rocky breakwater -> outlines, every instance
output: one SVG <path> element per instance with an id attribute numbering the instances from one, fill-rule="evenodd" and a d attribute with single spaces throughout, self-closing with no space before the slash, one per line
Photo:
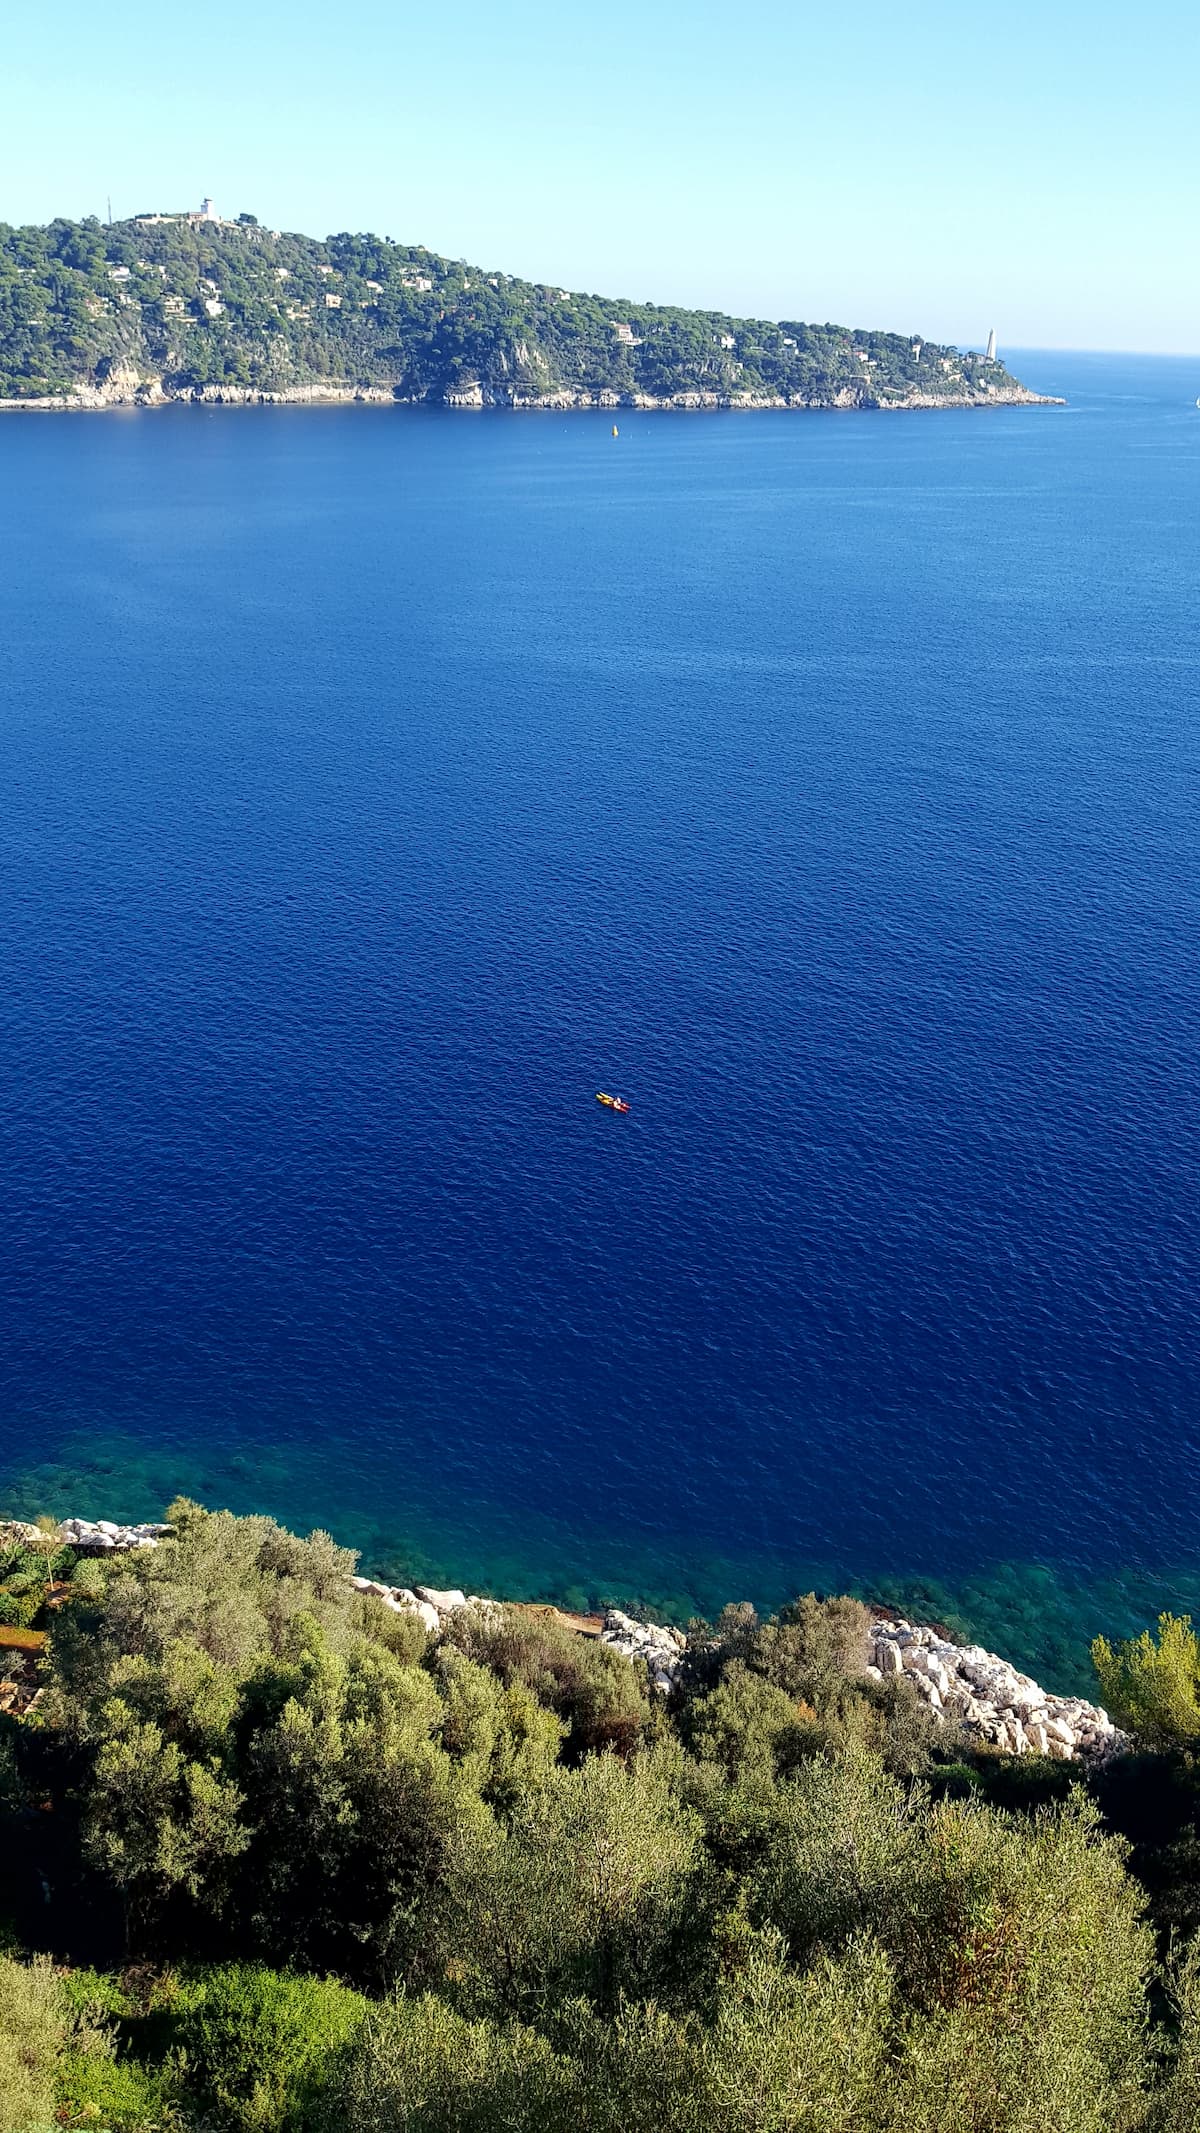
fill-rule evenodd
<path id="1" fill-rule="evenodd" d="M 673 1689 L 687 1641 L 680 1631 L 668 1626 L 638 1622 L 620 1610 L 613 1608 L 606 1611 L 599 1640 L 630 1660 L 642 1661 L 647 1667 L 651 1688 L 664 1694 Z"/>
<path id="2" fill-rule="evenodd" d="M 446 1589 L 417 1586 L 413 1588 L 393 1587 L 369 1578 L 354 1576 L 350 1581 L 356 1590 L 380 1599 L 384 1606 L 394 1612 L 414 1615 L 430 1635 L 439 1635 L 446 1621 L 459 1610 L 470 1608 L 487 1617 L 497 1618 L 501 1611 L 499 1604 L 489 1599 L 468 1595 L 458 1588 Z"/>
<path id="3" fill-rule="evenodd" d="M 1079 1698 L 1054 1696 L 1004 1660 L 978 1646 L 957 1646 L 930 1629 L 905 1622 L 878 1620 L 872 1624 L 870 1677 L 879 1680 L 904 1675 L 939 1721 L 959 1724 L 964 1732 L 1011 1754 L 1035 1754 L 1058 1759 L 1103 1758 L 1130 1747 L 1128 1737 L 1115 1728 L 1104 1710 Z"/>
<path id="4" fill-rule="evenodd" d="M 79 1552 L 128 1552 L 155 1546 L 159 1540 L 174 1530 L 170 1525 L 152 1523 L 121 1525 L 110 1521 L 69 1518 L 61 1522 L 59 1533 L 62 1541 Z M 38 1528 L 26 1528 L 25 1532 L 36 1533 Z"/>

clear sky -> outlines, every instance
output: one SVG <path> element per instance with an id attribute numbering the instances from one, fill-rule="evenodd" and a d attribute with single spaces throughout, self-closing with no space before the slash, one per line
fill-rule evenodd
<path id="1" fill-rule="evenodd" d="M 115 216 L 215 198 L 220 210 L 315 234 L 363 228 L 580 290 L 902 330 L 978 344 L 995 323 L 1001 344 L 1199 351 L 1200 8 L 1194 0 L 970 3 L 758 0 L 551 9 L 543 2 L 363 0 L 345 10 L 304 0 L 190 0 L 183 5 L 58 0 L 53 10 L 7 9 L 0 46 L 0 220 L 21 221 L 112 210 Z"/>

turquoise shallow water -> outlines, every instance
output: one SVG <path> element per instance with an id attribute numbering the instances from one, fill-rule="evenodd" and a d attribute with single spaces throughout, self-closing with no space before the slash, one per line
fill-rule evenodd
<path id="1" fill-rule="evenodd" d="M 0 423 L 4 983 L 0 1007 L 0 1471 L 10 1503 L 145 1515 L 177 1489 L 332 1525 L 379 1563 L 506 1590 L 637 1596 L 684 1611 L 815 1582 L 912 1593 L 1065 1678 L 1093 1627 L 1123 1627 L 1200 1589 L 1196 1494 L 1198 1080 L 1196 603 L 1200 430 L 1193 365 L 1126 358 L 1026 357 L 1017 369 L 1069 407 L 921 416 L 637 418 L 469 417 L 382 410 L 196 411 Z M 595 1106 L 601 1086 L 631 1098 L 628 1119 Z"/>

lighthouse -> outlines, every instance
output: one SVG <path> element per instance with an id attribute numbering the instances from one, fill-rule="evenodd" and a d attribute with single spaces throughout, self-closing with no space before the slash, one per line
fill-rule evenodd
<path id="1" fill-rule="evenodd" d="M 989 332 L 985 360 L 989 363 L 996 362 L 996 335 L 994 327 Z"/>

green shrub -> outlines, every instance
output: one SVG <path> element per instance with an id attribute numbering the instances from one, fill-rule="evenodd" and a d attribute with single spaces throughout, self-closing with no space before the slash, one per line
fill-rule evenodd
<path id="1" fill-rule="evenodd" d="M 512 1810 L 524 1793 L 548 1783 L 567 1730 L 565 1723 L 540 1703 L 530 1686 L 518 1678 L 505 1685 L 494 1672 L 468 1658 L 463 1651 L 447 1647 L 438 1653 L 438 1676 L 444 1699 L 440 1725 L 440 1745 L 486 1801 L 504 1813 Z"/>
<path id="2" fill-rule="evenodd" d="M 451 1619 L 448 1634 L 451 1643 L 477 1663 L 494 1671 L 506 1685 L 519 1681 L 531 1689 L 543 1706 L 561 1718 L 569 1729 L 568 1749 L 573 1760 L 595 1750 L 613 1749 L 622 1754 L 631 1752 L 645 1735 L 652 1713 L 643 1680 L 629 1661 L 596 1639 L 584 1637 L 548 1616 L 507 1607 L 497 1621 L 466 1609 Z"/>
<path id="3" fill-rule="evenodd" d="M 0 1584 L 35 1582 L 40 1586 L 69 1574 L 76 1561 L 74 1551 L 58 1541 L 55 1531 L 47 1531 L 45 1543 L 36 1545 L 26 1542 L 11 1542 L 0 1547 Z"/>
<path id="4" fill-rule="evenodd" d="M 585 2124 L 572 2106 L 579 2098 L 572 2070 L 560 2061 L 545 2038 L 524 2027 L 464 2019 L 432 1996 L 416 2000 L 403 1998 L 373 2011 L 335 2071 L 315 2121 L 323 2133 L 566 2133 Z"/>
<path id="5" fill-rule="evenodd" d="M 938 1725 L 908 1680 L 873 1681 L 866 1673 L 870 1616 L 862 1602 L 846 1596 L 822 1599 L 811 1593 L 801 1596 L 764 1624 L 748 1603 L 725 1608 L 714 1628 L 693 1623 L 681 1672 L 681 1727 L 686 1739 L 698 1728 L 707 1740 L 695 1752 L 716 1755 L 733 1777 L 736 1763 L 767 1758 L 783 1773 L 818 1752 L 870 1750 L 896 1775 L 911 1776 L 926 1772 L 935 1746 L 944 1751 L 954 1736 Z M 746 1728 L 753 1696 L 746 1677 L 762 1682 L 757 1708 L 777 1714 L 765 1731 Z M 713 1727 L 733 1725 L 722 1746 L 715 1743 Z M 782 1697 L 793 1706 L 790 1724 L 784 1719 Z M 702 1702 L 705 1712 L 689 1715 Z"/>
<path id="6" fill-rule="evenodd" d="M 674 1937 L 688 1913 L 695 1875 L 700 1865 L 700 1821 L 678 1798 L 668 1769 L 657 1758 L 639 1757 L 626 1764 L 614 1755 L 590 1756 L 578 1769 L 556 1768 L 547 1784 L 522 1798 L 509 1819 L 462 1856 L 454 1875 L 447 1931 L 450 1980 L 469 2011 L 530 2019 L 575 1993 L 611 2008 L 620 1994 L 652 1991 L 660 1981 Z"/>
<path id="7" fill-rule="evenodd" d="M 55 2103 L 55 2069 L 70 2024 L 61 1984 L 49 1959 L 39 1958 L 27 1965 L 6 1956 L 0 1959 L 0 2133 L 51 2133 Z"/>
<path id="8" fill-rule="evenodd" d="M 11 1585 L 0 1589 L 0 1624 L 14 1628 L 31 1628 L 42 1611 L 45 1596 L 44 1587 L 40 1586 L 25 1590 L 14 1590 Z"/>
<path id="9" fill-rule="evenodd" d="M 716 1763 L 731 1782 L 755 1767 L 774 1771 L 798 1724 L 797 1704 L 783 1689 L 749 1669 L 742 1660 L 729 1662 L 718 1685 L 689 1704 L 683 1715 L 684 1736 L 695 1756 Z"/>
<path id="10" fill-rule="evenodd" d="M 369 1606 L 348 1581 L 356 1558 L 319 1532 L 302 1541 L 267 1518 L 240 1519 L 180 1504 L 176 1537 L 111 1567 L 99 1591 L 54 1618 L 51 1635 L 52 1681 L 44 1718 L 83 1762 L 82 1815 L 85 1857 L 122 1893 L 132 1944 L 162 1941 L 163 1920 L 173 1906 L 181 1942 L 194 1941 L 186 1908 L 218 1917 L 229 1910 L 235 1876 L 255 1819 L 242 1779 L 243 1736 L 263 1717 L 281 1711 L 318 1663 L 358 1659 L 358 1679 L 367 1678 L 363 1651 L 377 1652 L 389 1680 L 399 1667 L 388 1649 L 385 1610 Z M 420 1682 L 437 1711 L 437 1693 L 416 1669 L 399 1669 L 409 1682 Z"/>
<path id="11" fill-rule="evenodd" d="M 130 2059 L 113 2057 L 107 2050 L 92 2048 L 68 2048 L 59 2066 L 55 2090 L 60 2123 L 73 2128 L 104 2128 L 106 2133 L 165 2133 L 179 2123 L 175 2107 L 176 2085 L 171 2071 L 153 2071 Z"/>
<path id="12" fill-rule="evenodd" d="M 811 1591 L 782 1609 L 778 1616 L 761 1627 L 751 1641 L 745 1655 L 748 1665 L 794 1697 L 821 1709 L 829 1699 L 835 1698 L 844 1680 L 862 1678 L 868 1656 L 869 1611 L 860 1601 L 846 1595 L 821 1600 Z"/>
<path id="13" fill-rule="evenodd" d="M 726 1980 L 710 2023 L 643 2005 L 626 2005 L 611 2024 L 599 2023 L 588 2008 L 566 2009 L 560 2046 L 574 2075 L 573 2110 L 557 2124 L 594 2133 L 791 2133 L 893 2133 L 881 2110 L 889 2057 L 895 2047 L 895 1991 L 887 1961 L 876 1948 L 854 1946 L 839 1962 L 823 1961 L 802 1977 L 789 1967 L 777 1937 L 767 1934 L 753 1939 L 735 1973 Z M 942 2133 L 968 2133 L 964 2121 Z"/>
<path id="14" fill-rule="evenodd" d="M 1189 1617 L 1165 1613 L 1159 1616 L 1157 1639 L 1149 1630 L 1114 1647 L 1103 1637 L 1097 1638 L 1090 1649 L 1105 1704 L 1118 1723 L 1153 1745 L 1168 1745 L 1200 1739 L 1200 1644 Z"/>
<path id="15" fill-rule="evenodd" d="M 1146 2133 L 1195 2133 L 1200 2123 L 1200 1939 L 1191 1943 L 1176 1962 L 1167 1980 L 1175 2031 L 1167 2077 L 1147 2116 Z"/>
<path id="16" fill-rule="evenodd" d="M 44 1957 L 25 1964 L 6 1959 L 0 1962 L 0 2133 L 38 2133 L 53 2126 L 103 2128 L 109 2133 L 165 2133 L 173 2124 L 170 2076 L 117 2058 L 110 2016 L 126 2013 L 129 1999 L 114 1979 L 92 1972 L 59 1974 Z"/>
<path id="17" fill-rule="evenodd" d="M 354 2037 L 366 2014 L 366 2001 L 335 1981 L 273 1971 L 257 1965 L 237 1964 L 204 1971 L 184 1987 L 174 2009 L 173 2030 L 184 2060 L 188 2091 L 232 2133 L 289 2133 L 303 2126 L 338 2051 Z"/>
<path id="18" fill-rule="evenodd" d="M 94 2025 L 126 2019 L 138 2011 L 136 2002 L 124 1980 L 110 1972 L 103 1972 L 87 1967 L 78 1967 L 65 1972 L 62 1983 L 65 2001 L 74 2018 Z"/>

